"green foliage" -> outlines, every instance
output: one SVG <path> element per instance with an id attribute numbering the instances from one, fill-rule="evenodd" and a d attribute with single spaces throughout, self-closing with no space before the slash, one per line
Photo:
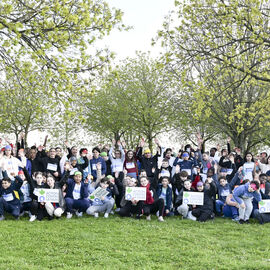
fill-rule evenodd
<path id="1" fill-rule="evenodd" d="M 158 32 L 158 38 L 162 40 L 163 46 L 167 47 L 167 52 L 164 56 L 164 62 L 169 70 L 181 80 L 182 87 L 189 94 L 181 95 L 190 108 L 186 109 L 188 116 L 182 120 L 187 122 L 189 117 L 194 121 L 200 123 L 210 134 L 214 131 L 231 137 L 236 145 L 248 150 L 262 141 L 267 142 L 269 137 L 269 111 L 266 104 L 269 103 L 269 76 L 268 72 L 269 60 L 269 48 L 268 43 L 270 33 L 268 27 L 270 12 L 268 1 L 244 0 L 240 2 L 235 0 L 223 1 L 200 0 L 182 1 L 175 1 L 176 11 L 165 21 L 163 30 Z"/>
<path id="2" fill-rule="evenodd" d="M 175 92 L 173 81 L 162 64 L 155 60 L 150 59 L 148 55 L 138 53 L 137 58 L 124 60 L 114 71 L 110 73 L 101 87 L 95 93 L 93 98 L 88 105 L 89 117 L 88 122 L 93 130 L 101 132 L 110 136 L 114 135 L 121 136 L 124 134 L 127 138 L 130 134 L 134 135 L 145 136 L 149 143 L 159 134 L 170 129 L 175 121 L 174 104 Z"/>
<path id="3" fill-rule="evenodd" d="M 270 228 L 268 224 L 261 226 L 256 222 L 249 225 L 241 225 L 233 223 L 229 220 L 218 218 L 212 222 L 200 223 L 187 220 L 181 220 L 177 217 L 168 218 L 164 223 L 160 223 L 153 216 L 152 221 L 148 222 L 144 219 L 140 221 L 128 218 L 124 219 L 116 217 L 94 219 L 93 217 L 74 218 L 70 220 L 63 218 L 56 220 L 30 223 L 25 217 L 16 223 L 10 216 L 9 220 L 1 221 L 1 230 L 2 240 L 0 250 L 1 254 L 0 263 L 0 269 L 25 269 L 29 270 L 48 269 L 136 269 L 261 269 L 269 269 L 269 238 Z"/>

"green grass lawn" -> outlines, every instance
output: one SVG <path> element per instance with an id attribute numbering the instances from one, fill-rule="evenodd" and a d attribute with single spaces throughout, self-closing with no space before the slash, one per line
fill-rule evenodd
<path id="1" fill-rule="evenodd" d="M 202 223 L 195 222 L 188 220 L 182 220 L 178 217 L 169 218 L 161 224 L 154 216 L 151 221 L 130 219 L 130 218 L 123 219 L 116 216 L 110 216 L 108 220 L 101 217 L 97 219 L 87 216 L 82 218 L 73 218 L 67 221 L 65 217 L 58 220 L 36 222 L 30 223 L 26 217 L 18 221 L 10 217 L 0 223 L 1 232 L 0 257 L 0 269 L 99 269 L 270 269 L 270 224 L 260 225 L 254 222 L 248 225 L 239 225 L 228 219 L 217 218 L 213 221 Z"/>

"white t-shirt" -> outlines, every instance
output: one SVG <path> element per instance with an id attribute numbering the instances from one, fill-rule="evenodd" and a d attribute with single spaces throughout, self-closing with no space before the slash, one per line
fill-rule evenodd
<path id="1" fill-rule="evenodd" d="M 81 192 L 81 183 L 77 184 L 75 184 L 73 191 L 73 197 L 76 201 L 77 200 L 81 198 L 80 190 Z"/>

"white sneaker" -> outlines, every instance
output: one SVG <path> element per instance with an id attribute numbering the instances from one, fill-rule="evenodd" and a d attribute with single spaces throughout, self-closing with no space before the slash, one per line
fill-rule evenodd
<path id="1" fill-rule="evenodd" d="M 37 216 L 36 215 L 32 215 L 29 220 L 29 222 L 32 222 L 36 220 L 37 218 Z"/>
<path id="2" fill-rule="evenodd" d="M 120 211 L 120 208 L 116 208 L 115 211 L 116 213 Z"/>
<path id="3" fill-rule="evenodd" d="M 113 210 L 109 213 L 112 215 L 114 215 L 114 211 Z"/>
<path id="4" fill-rule="evenodd" d="M 150 215 L 146 217 L 146 220 L 151 221 L 151 216 Z"/>
<path id="5" fill-rule="evenodd" d="M 192 211 L 189 211 L 187 216 L 187 220 L 188 219 L 195 221 L 196 221 L 196 217 L 192 215 Z"/>
<path id="6" fill-rule="evenodd" d="M 73 215 L 71 214 L 73 213 L 67 212 L 66 218 L 69 219 L 71 219 Z"/>
<path id="7" fill-rule="evenodd" d="M 83 216 L 83 212 L 78 212 L 78 209 L 76 212 L 76 216 L 78 217 L 82 217 Z"/>
<path id="8" fill-rule="evenodd" d="M 95 218 L 98 218 L 99 217 L 99 213 L 97 212 L 95 212 L 94 215 Z"/>
<path id="9" fill-rule="evenodd" d="M 164 222 L 163 216 L 159 216 L 158 219 L 158 221 L 163 222 Z"/>
<path id="10" fill-rule="evenodd" d="M 109 213 L 105 213 L 104 216 L 104 218 L 108 218 L 109 217 Z"/>

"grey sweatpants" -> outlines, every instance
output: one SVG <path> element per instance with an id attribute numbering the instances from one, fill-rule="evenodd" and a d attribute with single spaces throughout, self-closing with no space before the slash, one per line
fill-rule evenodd
<path id="1" fill-rule="evenodd" d="M 239 206 L 239 219 L 245 220 L 245 221 L 249 219 L 250 216 L 253 209 L 252 200 L 252 198 L 248 197 L 242 197 L 243 203 L 245 204 L 245 208 L 241 208 L 243 207 Z"/>
<path id="2" fill-rule="evenodd" d="M 95 205 L 90 206 L 86 211 L 86 213 L 90 215 L 95 215 L 93 214 L 103 212 L 107 213 L 110 213 L 113 208 L 115 200 L 112 197 L 111 199 L 107 201 L 102 205 L 98 205 L 94 206 Z"/>

